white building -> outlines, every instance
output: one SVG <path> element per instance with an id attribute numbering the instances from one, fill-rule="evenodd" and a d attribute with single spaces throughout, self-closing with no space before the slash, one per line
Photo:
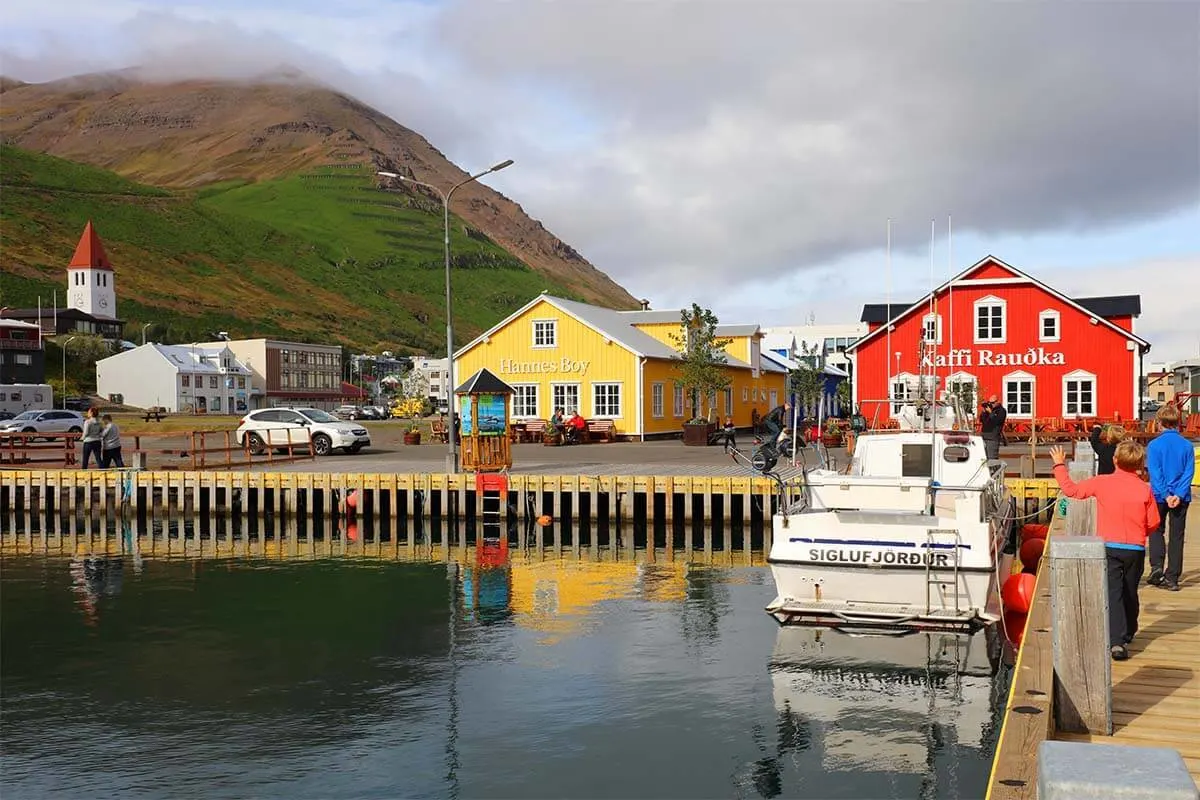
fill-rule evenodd
<path id="1" fill-rule="evenodd" d="M 96 362 L 97 392 L 103 397 L 111 399 L 119 395 L 121 403 L 142 408 L 161 406 L 172 412 L 190 412 L 218 414 L 238 414 L 250 410 L 250 371 L 224 343 L 180 345 L 150 344 L 139 346 Z"/>
<path id="2" fill-rule="evenodd" d="M 439 359 L 414 356 L 412 360 L 412 369 L 423 374 L 428 385 L 428 391 L 426 395 L 436 407 L 444 407 L 449 384 L 450 389 L 456 388 L 459 384 L 451 380 L 447 368 L 447 359 L 443 358 Z M 457 362 L 454 371 L 458 373 Z"/>
<path id="3" fill-rule="evenodd" d="M 199 345 L 206 348 L 228 348 L 251 374 L 249 409 L 280 406 L 303 406 L 332 410 L 344 403 L 360 403 L 365 397 L 354 387 L 342 381 L 342 348 L 337 345 L 314 344 L 261 338 L 210 342 Z"/>
<path id="4" fill-rule="evenodd" d="M 868 325 L 864 322 L 838 324 L 787 326 L 776 326 L 762 329 L 765 335 L 766 348 L 777 352 L 786 343 L 789 336 L 794 342 L 794 349 L 791 354 L 783 353 L 789 357 L 798 358 L 806 352 L 822 355 L 825 364 L 849 373 L 853 371 L 852 361 L 846 351 L 850 344 L 868 333 Z"/>

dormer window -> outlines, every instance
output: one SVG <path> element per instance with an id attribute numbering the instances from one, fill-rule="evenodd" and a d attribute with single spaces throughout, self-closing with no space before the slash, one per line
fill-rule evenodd
<path id="1" fill-rule="evenodd" d="M 975 318 L 975 335 L 974 339 L 976 343 L 1004 343 L 1006 339 L 1006 302 L 1000 298 L 993 296 L 988 296 L 974 302 Z"/>
<path id="2" fill-rule="evenodd" d="M 536 348 L 548 348 L 557 346 L 557 320 L 533 320 L 533 339 L 532 346 Z"/>
<path id="3" fill-rule="evenodd" d="M 922 326 L 922 341 L 927 344 L 942 344 L 942 320 L 940 315 L 936 314 L 928 314 L 923 317 Z"/>
<path id="4" fill-rule="evenodd" d="M 1039 316 L 1039 341 L 1044 342 L 1058 342 L 1061 338 L 1061 320 L 1059 312 L 1054 310 L 1043 310 Z"/>

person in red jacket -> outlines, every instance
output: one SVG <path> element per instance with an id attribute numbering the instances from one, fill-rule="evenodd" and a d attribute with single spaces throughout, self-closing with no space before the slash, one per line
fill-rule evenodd
<path id="1" fill-rule="evenodd" d="M 1110 643 L 1111 658 L 1123 661 L 1130 656 L 1127 648 L 1138 628 L 1139 603 L 1137 592 L 1145 564 L 1147 536 L 1160 524 L 1159 510 L 1150 487 L 1138 476 L 1145 464 L 1146 449 L 1136 441 L 1127 440 L 1119 443 L 1114 453 L 1115 473 L 1095 477 L 1076 484 L 1069 476 L 1064 449 L 1060 447 L 1050 448 L 1054 476 L 1064 495 L 1076 499 L 1095 497 L 1097 501 L 1096 534 L 1105 541 Z"/>

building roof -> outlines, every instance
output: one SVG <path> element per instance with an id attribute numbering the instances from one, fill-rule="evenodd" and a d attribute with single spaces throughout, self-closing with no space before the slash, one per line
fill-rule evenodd
<path id="1" fill-rule="evenodd" d="M 716 335 L 723 337 L 730 337 L 753 336 L 760 333 L 760 329 L 758 325 L 750 324 L 731 324 L 729 325 L 718 325 L 716 328 Z"/>
<path id="2" fill-rule="evenodd" d="M 457 358 L 524 313 L 538 302 L 544 301 L 566 313 L 637 356 L 652 358 L 676 360 L 680 357 L 679 352 L 634 326 L 639 322 L 644 323 L 654 321 L 645 317 L 652 315 L 672 314 L 677 312 L 633 311 L 618 311 L 557 297 L 544 293 L 539 295 L 457 351 L 454 358 Z M 726 362 L 729 366 L 750 369 L 750 364 L 725 353 Z M 670 321 L 678 319 L 676 315 Z"/>
<path id="3" fill-rule="evenodd" d="M 1091 312 L 1101 317 L 1130 316 L 1139 316 L 1141 312 L 1140 295 L 1123 295 L 1088 298 L 1075 298 L 1076 303 Z"/>
<path id="4" fill-rule="evenodd" d="M 123 324 L 125 321 L 116 318 L 96 316 L 75 308 L 65 307 L 59 307 L 56 314 L 61 318 L 72 320 L 81 320 L 107 324 Z M 6 308 L 0 319 L 39 319 L 39 309 L 35 307 L 29 308 Z M 40 320 L 53 320 L 56 310 L 52 307 L 42 307 L 40 311 Z"/>
<path id="5" fill-rule="evenodd" d="M 1003 268 L 1016 278 L 1024 280 L 1082 312 L 1097 317 L 1099 322 L 1140 345 L 1147 352 L 1150 348 L 1149 342 L 1111 322 L 1103 311 L 1089 309 L 1082 301 L 1069 297 L 1016 268 L 989 254 L 943 283 L 914 303 L 898 308 L 896 304 L 889 306 L 882 304 L 864 306 L 863 321 L 868 323 L 868 309 L 874 308 L 880 326 L 850 345 L 850 350 L 857 350 L 861 345 L 887 330 L 889 323 L 894 324 L 901 318 L 926 307 L 934 297 L 987 263 L 991 263 Z M 1140 311 L 1140 296 L 1121 296 L 1115 297 L 1090 298 L 1101 309 L 1122 308 L 1112 315 L 1134 314 L 1129 309 L 1136 307 Z"/>
<path id="6" fill-rule="evenodd" d="M 794 361 L 789 358 L 769 350 L 763 350 L 760 354 L 760 366 L 763 371 L 785 373 L 797 368 L 798 366 Z"/>
<path id="7" fill-rule="evenodd" d="M 681 310 L 628 310 L 615 312 L 621 315 L 629 317 L 631 322 L 644 324 L 671 323 L 682 324 Z"/>
<path id="8" fill-rule="evenodd" d="M 868 304 L 864 306 L 860 321 L 867 323 L 874 323 L 881 324 L 901 314 L 906 310 L 912 307 L 915 303 L 893 303 L 889 304 Z"/>
<path id="9" fill-rule="evenodd" d="M 178 371 L 197 373 L 228 374 L 242 374 L 249 375 L 250 371 L 234 357 L 233 367 L 223 370 L 215 360 L 225 348 L 202 344 L 190 345 L 168 345 L 151 343 L 140 346 L 153 349 Z"/>
<path id="10" fill-rule="evenodd" d="M 11 328 L 18 328 L 36 330 L 40 330 L 40 326 L 34 323 L 30 323 L 15 319 L 0 317 L 0 325 Z"/>
<path id="11" fill-rule="evenodd" d="M 107 256 L 103 245 L 90 219 L 86 225 L 68 268 L 91 268 L 112 271 L 113 267 Z"/>
<path id="12" fill-rule="evenodd" d="M 483 393 L 494 394 L 501 393 L 510 395 L 514 393 L 513 388 L 484 367 L 478 371 L 454 391 L 458 394 Z"/>

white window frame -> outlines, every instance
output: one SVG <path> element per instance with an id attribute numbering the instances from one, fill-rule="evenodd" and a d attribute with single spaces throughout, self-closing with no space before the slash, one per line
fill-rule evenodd
<path id="1" fill-rule="evenodd" d="M 1062 332 L 1061 329 L 1061 314 L 1056 310 L 1048 309 L 1043 311 L 1039 314 L 1038 325 L 1038 337 L 1040 342 L 1057 342 L 1061 341 Z M 1054 319 L 1054 324 L 1055 332 L 1053 336 L 1047 336 L 1045 333 L 1045 326 L 1046 320 Z"/>
<path id="2" fill-rule="evenodd" d="M 905 371 L 889 377 L 888 385 L 888 396 L 890 403 L 890 416 L 896 416 L 901 412 L 903 405 L 907 404 L 916 394 L 915 379 L 919 377 Z M 897 392 L 897 387 L 903 387 L 903 392 Z"/>
<path id="3" fill-rule="evenodd" d="M 531 320 L 531 347 L 535 349 L 548 349 L 557 347 L 557 319 L 552 318 L 548 319 L 535 319 Z M 543 336 L 543 342 L 539 344 L 539 332 L 544 332 L 549 331 L 549 337 Z"/>
<path id="4" fill-rule="evenodd" d="M 665 409 L 665 385 L 661 382 L 653 382 L 652 387 L 651 398 L 652 402 L 651 415 L 655 418 L 663 418 Z"/>
<path id="5" fill-rule="evenodd" d="M 744 403 L 749 401 L 749 387 L 742 387 L 742 402 Z"/>
<path id="6" fill-rule="evenodd" d="M 564 383 L 551 383 L 551 400 L 550 415 L 553 415 L 555 408 L 562 407 L 565 413 L 569 413 L 573 409 L 582 413 L 581 403 L 582 397 L 580 383 L 576 382 Z M 573 389 L 575 396 L 575 404 L 573 405 L 566 401 L 559 401 L 557 390 L 562 389 L 564 395 L 568 393 L 566 390 Z"/>
<path id="7" fill-rule="evenodd" d="M 769 405 L 772 410 L 779 405 L 778 398 L 778 390 L 772 388 L 769 392 Z"/>
<path id="8" fill-rule="evenodd" d="M 539 417 L 540 393 L 540 386 L 535 383 L 520 383 L 511 385 L 514 390 L 512 408 L 512 417 L 515 419 L 533 419 Z M 532 390 L 532 413 L 521 413 L 521 409 L 517 405 L 522 392 L 528 390 Z M 529 412 L 529 403 L 527 397 L 523 404 L 525 407 L 525 411 Z"/>
<path id="9" fill-rule="evenodd" d="M 1001 399 L 1006 409 L 1008 418 L 1032 419 L 1036 412 L 1037 390 L 1037 380 L 1033 374 L 1023 371 L 1017 371 L 1003 376 L 1002 383 L 1002 394 Z M 1020 402 L 1011 402 L 1009 389 L 1010 384 L 1029 382 L 1030 386 L 1029 411 L 1021 411 Z"/>
<path id="10" fill-rule="evenodd" d="M 922 318 L 922 343 L 942 344 L 943 340 L 943 332 L 942 318 L 940 314 L 932 313 L 927 313 Z M 934 337 L 931 339 L 928 335 L 928 323 L 932 321 L 934 324 Z"/>
<path id="11" fill-rule="evenodd" d="M 733 415 L 733 391 L 732 387 L 728 387 L 723 390 L 725 406 L 724 415 Z"/>
<path id="12" fill-rule="evenodd" d="M 595 419 L 618 419 L 623 417 L 623 384 L 617 380 L 607 382 L 596 382 L 591 384 L 592 392 L 592 412 L 591 417 Z M 609 389 L 616 388 L 616 412 L 609 410 L 601 411 L 597 396 L 598 392 L 602 389 Z"/>
<path id="13" fill-rule="evenodd" d="M 1098 380 L 1096 375 L 1085 370 L 1079 369 L 1066 374 L 1062 378 L 1062 414 L 1063 418 L 1088 417 L 1096 417 Z M 1081 384 L 1091 382 L 1091 393 L 1090 408 L 1085 411 L 1080 408 L 1081 402 L 1077 397 L 1076 402 L 1077 406 L 1076 410 L 1070 410 L 1069 393 L 1069 384 L 1075 382 Z M 1082 385 L 1076 389 L 1081 394 Z"/>
<path id="14" fill-rule="evenodd" d="M 673 395 L 673 416 L 676 418 L 683 418 L 685 407 L 684 400 L 684 388 L 679 385 L 675 385 Z"/>
<path id="15" fill-rule="evenodd" d="M 1006 343 L 1007 335 L 1007 303 L 1004 299 L 990 295 L 973 302 L 973 341 L 977 344 L 1001 344 Z M 991 315 L 989 314 L 988 335 L 981 337 L 979 329 L 979 319 L 980 311 L 986 309 L 999 308 L 1000 333 L 998 337 L 992 337 L 991 332 Z"/>

